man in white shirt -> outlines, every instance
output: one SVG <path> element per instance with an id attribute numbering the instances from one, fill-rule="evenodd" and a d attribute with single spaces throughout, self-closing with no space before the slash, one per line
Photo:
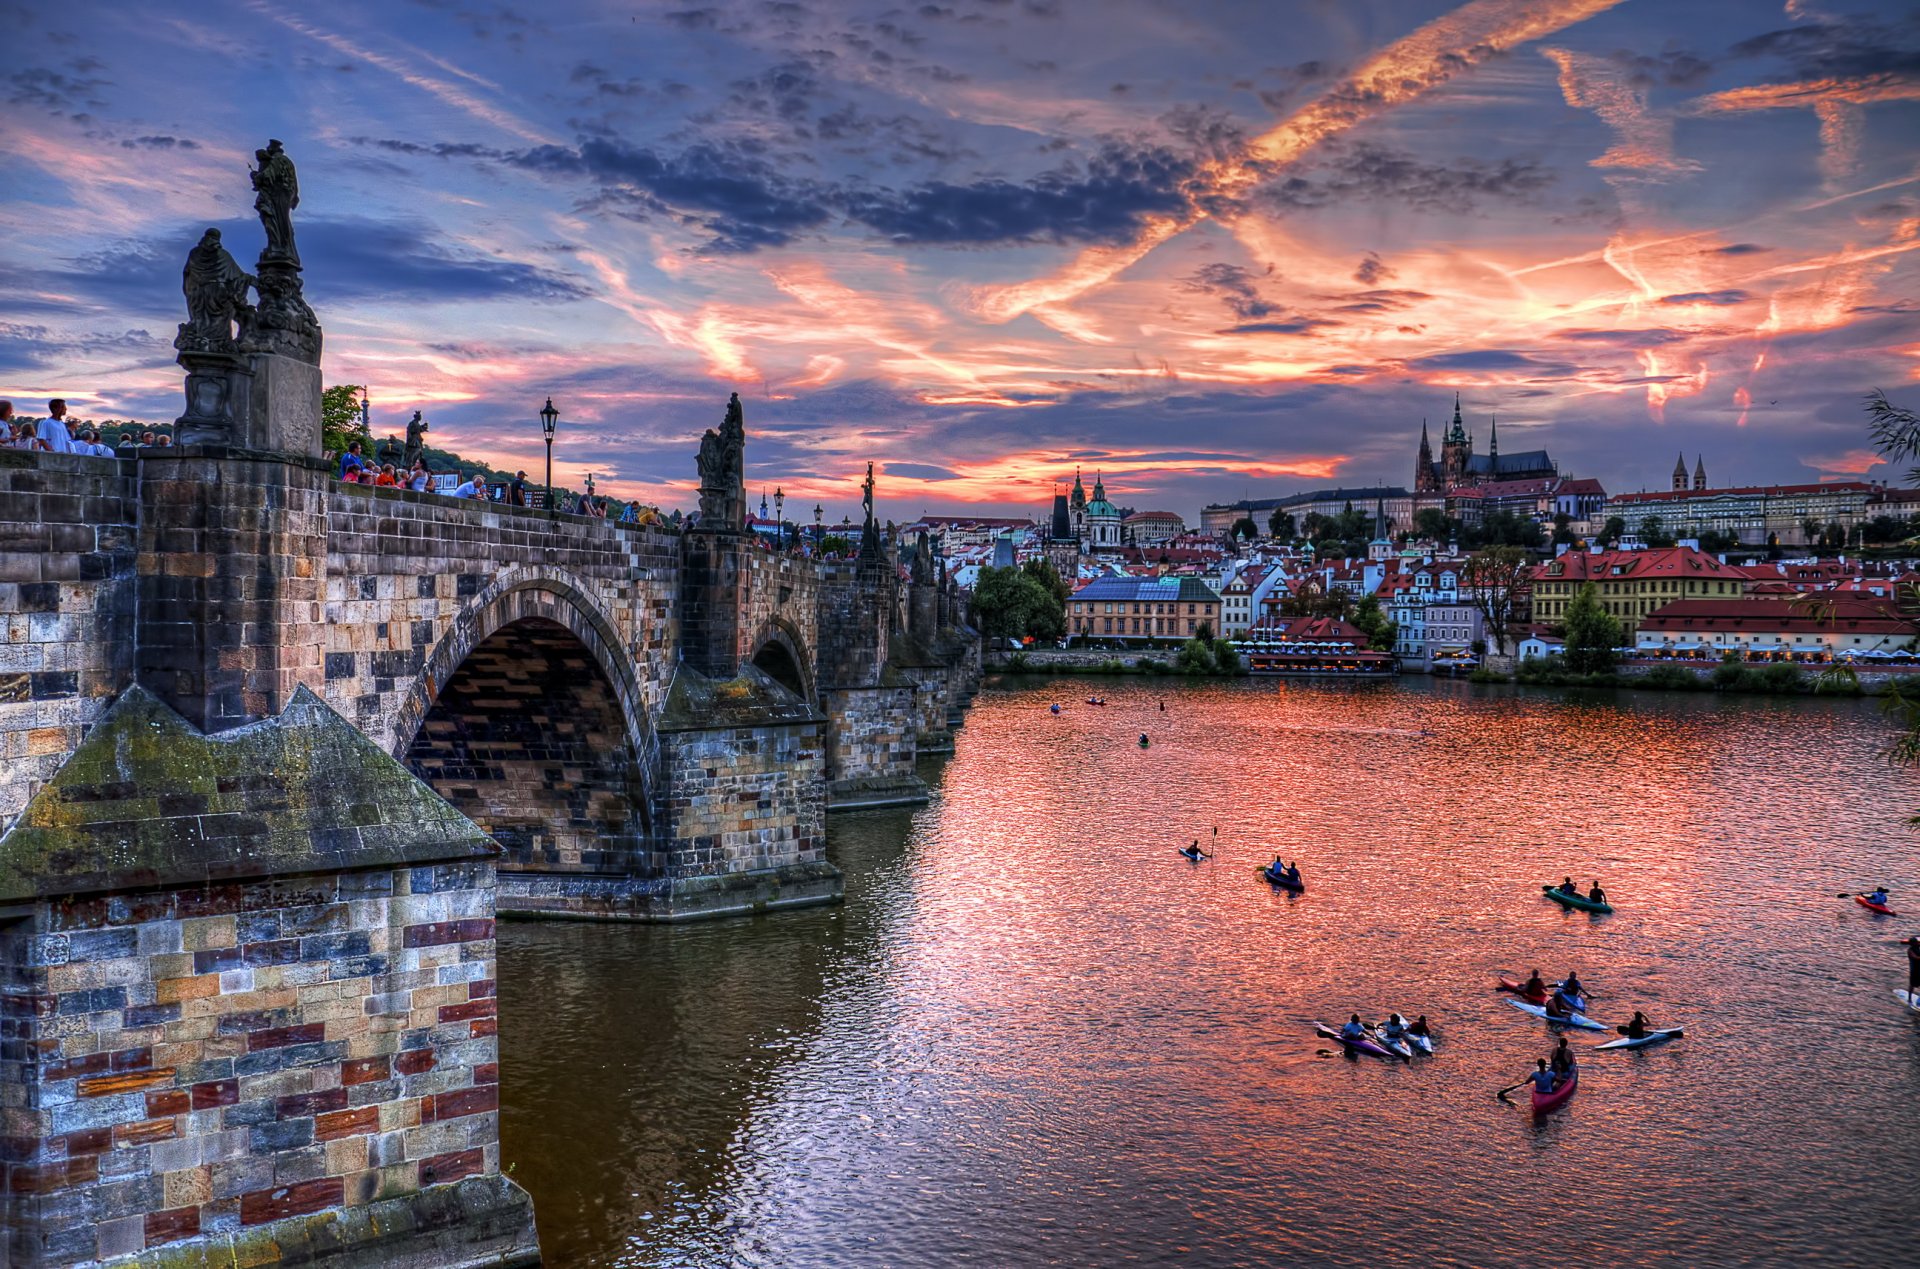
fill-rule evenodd
<path id="1" fill-rule="evenodd" d="M 452 497 L 468 499 L 485 496 L 484 486 L 480 485 L 480 479 L 479 475 L 473 475 L 455 488 L 452 493 Z M 476 493 L 477 487 L 483 491 Z"/>
<path id="2" fill-rule="evenodd" d="M 86 451 L 92 455 L 111 458 L 116 456 L 115 451 L 102 442 L 100 435 L 96 430 L 89 429 L 85 435 L 86 441 Z"/>
<path id="3" fill-rule="evenodd" d="M 46 442 L 50 452 L 61 453 L 75 453 L 75 447 L 66 423 L 67 403 L 61 399 L 54 399 L 49 402 L 49 416 L 40 423 L 38 430 L 39 437 Z"/>

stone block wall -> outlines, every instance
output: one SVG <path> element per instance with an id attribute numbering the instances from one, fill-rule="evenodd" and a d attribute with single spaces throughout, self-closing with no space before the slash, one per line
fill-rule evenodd
<path id="1" fill-rule="evenodd" d="M 556 613 L 600 643 L 607 657 L 625 666 L 634 684 L 633 724 L 642 735 L 642 719 L 659 710 L 672 675 L 678 636 L 679 536 L 664 530 L 409 491 L 334 483 L 328 494 L 329 545 L 325 589 L 326 651 L 324 696 L 388 752 L 403 753 L 433 692 L 421 692 L 423 674 L 452 674 L 469 648 L 494 632 L 486 626 L 519 610 L 507 601 L 534 588 L 580 614 Z"/>
<path id="2" fill-rule="evenodd" d="M 888 656 L 895 591 L 891 567 L 870 561 L 847 561 L 824 564 L 819 585 L 818 622 L 818 682 L 823 687 L 866 687 L 880 682 Z"/>
<path id="3" fill-rule="evenodd" d="M 318 690 L 322 671 L 321 574 L 326 552 L 326 471 L 318 459 L 306 461 L 230 452 L 219 448 L 186 446 L 147 451 L 139 461 L 139 594 L 136 678 L 199 728 L 212 734 L 278 713 L 301 685 Z"/>
<path id="4" fill-rule="evenodd" d="M 823 782 L 825 765 L 821 722 L 810 721 L 776 725 L 727 727 L 672 732 L 663 738 L 664 800 L 669 812 L 671 837 L 664 843 L 670 872 L 677 875 L 737 873 L 823 861 L 825 841 Z"/>
<path id="5" fill-rule="evenodd" d="M 340 1264 L 413 1263 L 436 1218 L 447 1224 L 427 1263 L 533 1263 L 537 1257 L 525 1195 L 498 1177 L 498 1090 L 492 861 L 473 860 L 43 901 L 0 934 L 0 1115 L 12 1264 L 62 1266 L 174 1246 L 214 1244 L 218 1263 L 258 1264 L 289 1249 L 325 1247 L 341 1227 L 360 1229 L 358 1250 Z M 510 1212 L 507 1219 L 464 1220 L 477 1209 Z M 474 1177 L 457 1203 L 448 1186 Z"/>
<path id="6" fill-rule="evenodd" d="M 830 807 L 839 808 L 925 802 L 929 792 L 915 772 L 917 718 L 914 685 L 905 684 L 860 688 L 834 688 L 823 690 L 823 707 L 833 720 L 828 735 L 826 772 Z"/>
<path id="7" fill-rule="evenodd" d="M 951 681 L 955 672 L 944 666 L 932 667 L 904 667 L 899 670 L 900 676 L 914 686 L 914 730 L 916 749 L 921 753 L 950 751 L 954 745 L 950 722 L 954 707 L 954 697 Z"/>
<path id="8" fill-rule="evenodd" d="M 756 550 L 749 555 L 747 598 L 741 634 L 740 658 L 749 659 L 758 651 L 758 644 L 778 624 L 797 642 L 799 653 L 811 662 L 819 643 L 819 600 L 822 565 L 811 559 Z M 810 663 L 806 668 L 810 676 L 814 668 Z"/>
<path id="9" fill-rule="evenodd" d="M 6 632 L 0 646 L 0 828 L 10 821 L 62 764 L 115 697 L 132 680 L 135 642 L 135 527 L 139 513 L 134 461 L 0 449 L 0 620 Z"/>

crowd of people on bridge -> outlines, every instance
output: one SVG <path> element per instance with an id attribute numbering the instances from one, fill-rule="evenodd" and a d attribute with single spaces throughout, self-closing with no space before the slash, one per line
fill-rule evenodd
<path id="1" fill-rule="evenodd" d="M 394 463 L 367 458 L 362 441 L 354 440 L 339 454 L 337 476 L 342 482 L 404 488 L 418 492 L 433 492 L 454 498 L 504 502 L 509 505 L 529 507 L 540 505 L 536 495 L 538 487 L 529 483 L 525 470 L 517 471 L 510 481 L 490 483 L 483 471 L 434 471 L 421 456 L 403 471 Z M 561 494 L 559 509 L 594 518 L 605 518 L 607 511 L 606 498 L 595 495 L 593 478 L 589 475 L 585 495 Z"/>
<path id="2" fill-rule="evenodd" d="M 104 434 L 98 429 L 69 418 L 67 401 L 57 398 L 48 401 L 48 414 L 42 418 L 16 417 L 12 401 L 0 400 L 0 421 L 7 428 L 0 447 L 32 451 L 115 457 L 121 449 L 140 447 L 166 447 L 172 444 L 172 436 L 149 429 Z"/>

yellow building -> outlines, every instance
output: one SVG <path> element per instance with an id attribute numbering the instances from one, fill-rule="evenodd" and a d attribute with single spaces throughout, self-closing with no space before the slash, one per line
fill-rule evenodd
<path id="1" fill-rule="evenodd" d="M 1624 642 L 1631 642 L 1642 619 L 1655 610 L 1678 599 L 1723 598 L 1744 594 L 1749 584 L 1745 574 L 1714 557 L 1687 546 L 1645 550 L 1569 551 L 1536 569 L 1531 577 L 1534 622 L 1556 625 L 1564 621 L 1568 605 L 1586 582 L 1595 583 L 1603 607 L 1621 623 Z"/>

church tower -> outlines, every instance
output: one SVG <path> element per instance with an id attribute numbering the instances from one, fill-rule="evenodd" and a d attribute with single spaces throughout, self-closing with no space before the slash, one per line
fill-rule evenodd
<path id="1" fill-rule="evenodd" d="M 1686 490 L 1688 486 L 1688 479 L 1683 452 L 1677 458 L 1672 478 L 1672 489 L 1676 492 L 1681 492 Z"/>
<path id="2" fill-rule="evenodd" d="M 1450 427 L 1443 441 L 1442 452 L 1442 481 L 1444 490 L 1467 483 L 1469 461 L 1472 450 L 1471 442 L 1465 430 L 1461 413 L 1459 396 L 1456 392 L 1456 401 Z"/>
<path id="3" fill-rule="evenodd" d="M 1702 453 L 1698 458 L 1693 477 L 1693 490 L 1698 491 L 1704 491 L 1707 487 L 1707 479 L 1704 467 L 1704 457 Z"/>
<path id="4" fill-rule="evenodd" d="M 1432 454 L 1426 419 L 1422 420 L 1422 431 L 1416 463 L 1416 470 L 1413 486 L 1415 493 L 1433 493 L 1440 492 L 1438 479 Z"/>
<path id="5" fill-rule="evenodd" d="M 1070 522 L 1073 535 L 1084 543 L 1087 539 L 1086 528 L 1086 512 L 1088 500 L 1085 488 L 1082 482 L 1080 470 L 1076 468 L 1075 478 L 1069 499 Z"/>
<path id="6" fill-rule="evenodd" d="M 1490 416 L 1489 460 L 1493 462 L 1495 470 L 1493 474 L 1497 475 L 1498 444 L 1497 439 L 1497 418 Z"/>

